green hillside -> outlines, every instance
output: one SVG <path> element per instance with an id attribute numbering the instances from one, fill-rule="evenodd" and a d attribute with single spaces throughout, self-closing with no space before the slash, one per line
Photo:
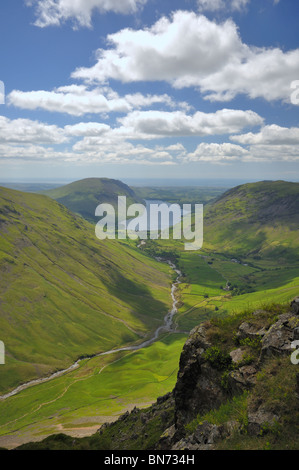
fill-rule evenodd
<path id="1" fill-rule="evenodd" d="M 6 347 L 6 365 L 0 369 L 0 393 L 15 387 L 19 384 L 69 366 L 79 357 L 98 353 L 142 340 L 160 325 L 171 304 L 169 267 L 149 258 L 135 249 L 116 241 L 99 241 L 95 236 L 94 227 L 82 218 L 73 214 L 65 207 L 45 196 L 18 192 L 0 187 L 0 336 Z"/>
<path id="2" fill-rule="evenodd" d="M 43 193 L 55 200 L 64 205 L 73 212 L 79 214 L 89 221 L 93 222 L 98 220 L 95 216 L 95 211 L 98 205 L 104 203 L 112 204 L 116 209 L 118 202 L 118 196 L 126 196 L 128 204 L 138 203 L 142 200 L 137 197 L 132 189 L 120 181 L 104 178 L 89 178 L 72 183 L 68 185 L 51 190 Z"/>
<path id="3" fill-rule="evenodd" d="M 197 252 L 186 252 L 180 240 L 149 240 L 141 249 L 151 254 L 168 257 L 172 254 L 183 274 L 182 282 L 179 289 L 181 304 L 176 320 L 177 327 L 185 331 L 190 330 L 200 322 L 215 316 L 223 317 L 241 311 L 245 308 L 259 308 L 273 301 L 282 303 L 290 301 L 298 292 L 299 280 L 299 184 L 280 181 L 274 182 L 265 181 L 236 187 L 228 191 L 216 200 L 206 205 L 204 212 L 204 239 L 203 248 Z"/>
<path id="4" fill-rule="evenodd" d="M 205 225 L 204 248 L 241 257 L 270 258 L 292 261 L 299 259 L 299 239 L 298 235 L 299 221 L 299 183 L 292 183 L 281 181 L 269 182 L 262 182 L 243 185 L 228 191 L 216 201 L 207 206 L 205 213 Z"/>
<path id="5" fill-rule="evenodd" d="M 198 252 L 186 252 L 182 240 L 149 240 L 137 250 L 134 243 L 112 241 L 101 242 L 94 237 L 94 226 L 56 202 L 45 197 L 1 189 L 0 210 L 0 277 L 0 332 L 0 339 L 7 343 L 7 366 L 0 368 L 0 393 L 18 383 L 71 365 L 78 356 L 90 355 L 138 341 L 159 325 L 170 304 L 170 279 L 168 266 L 153 259 L 154 255 L 173 259 L 183 274 L 178 289 L 179 309 L 174 321 L 177 331 L 161 337 L 150 346 L 139 351 L 124 351 L 83 360 L 77 369 L 63 376 L 28 389 L 0 403 L 0 446 L 12 448 L 21 443 L 59 432 L 71 435 L 92 433 L 106 420 L 114 420 L 122 413 L 136 405 L 143 408 L 171 390 L 175 383 L 181 349 L 187 332 L 203 321 L 214 319 L 230 322 L 243 311 L 271 308 L 273 302 L 285 305 L 298 294 L 299 285 L 298 256 L 298 184 L 279 182 L 262 182 L 234 188 L 206 207 L 204 226 L 204 247 Z"/>

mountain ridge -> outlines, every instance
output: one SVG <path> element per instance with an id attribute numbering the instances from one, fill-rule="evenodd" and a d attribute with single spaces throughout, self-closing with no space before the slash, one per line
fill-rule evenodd
<path id="1" fill-rule="evenodd" d="M 107 203 L 112 204 L 117 211 L 118 203 L 118 196 L 126 196 L 128 204 L 140 203 L 141 199 L 137 197 L 133 190 L 124 183 L 118 180 L 105 178 L 86 178 L 55 189 L 43 192 L 46 195 L 64 205 L 73 212 L 79 214 L 87 220 L 93 223 L 98 220 L 95 216 L 95 210 L 99 204 Z"/>
<path id="2" fill-rule="evenodd" d="M 205 232 L 205 247 L 238 256 L 251 256 L 276 257 L 287 260 L 299 259 L 299 243 L 297 234 L 299 223 L 299 183 L 292 183 L 281 181 L 265 181 L 263 182 L 245 184 L 229 190 L 213 202 L 207 205 L 204 216 Z"/>

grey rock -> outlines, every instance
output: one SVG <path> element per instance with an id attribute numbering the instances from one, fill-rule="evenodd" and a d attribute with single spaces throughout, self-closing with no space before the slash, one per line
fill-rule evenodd
<path id="1" fill-rule="evenodd" d="M 299 313 L 299 297 L 297 297 L 292 301 L 291 306 L 292 312 L 296 314 L 297 316 Z"/>
<path id="2" fill-rule="evenodd" d="M 170 426 L 172 427 L 167 428 L 161 436 L 158 443 L 157 448 L 160 450 L 167 450 L 171 449 L 172 445 L 175 440 L 175 437 L 176 429 L 174 425 Z"/>
<path id="3" fill-rule="evenodd" d="M 244 366 L 236 370 L 232 371 L 228 375 L 228 387 L 232 394 L 238 394 L 250 389 L 255 385 L 256 381 L 257 368 L 253 366 Z"/>
<path id="4" fill-rule="evenodd" d="M 279 420 L 279 417 L 273 413 L 265 410 L 261 408 L 254 412 L 248 412 L 248 435 L 259 435 L 263 431 L 264 433 L 268 425 L 270 427 Z"/>
<path id="5" fill-rule="evenodd" d="M 204 413 L 216 407 L 220 406 L 227 398 L 221 386 L 221 373 L 212 367 L 204 358 L 204 353 L 211 345 L 206 336 L 207 329 L 207 325 L 204 323 L 192 331 L 189 338 L 185 344 L 181 355 L 179 372 L 177 382 L 174 390 L 175 406 L 175 422 L 178 429 L 183 429 L 185 424 L 189 422 L 200 413 Z M 182 434 L 181 438 L 185 437 Z"/>
<path id="6" fill-rule="evenodd" d="M 236 335 L 237 339 L 242 340 L 247 338 L 251 339 L 255 339 L 258 337 L 263 337 L 267 332 L 266 328 L 262 328 L 262 329 L 255 325 L 250 323 L 245 322 L 240 325 L 240 326 Z"/>
<path id="7" fill-rule="evenodd" d="M 261 363 L 265 358 L 270 357 L 275 355 L 288 354 L 292 351 L 291 345 L 293 341 L 294 337 L 294 330 L 289 322 L 292 318 L 292 314 L 284 314 L 279 317 L 277 322 L 269 329 L 267 333 L 262 340 L 262 346 L 260 358 Z"/>
<path id="8" fill-rule="evenodd" d="M 193 439 L 194 443 L 207 445 L 211 445 L 220 440 L 223 435 L 224 431 L 223 427 L 221 426 L 214 425 L 208 422 L 204 422 L 203 424 L 199 425 L 193 435 Z"/>
<path id="9" fill-rule="evenodd" d="M 238 363 L 242 361 L 244 357 L 245 353 L 245 352 L 242 348 L 238 348 L 238 349 L 231 351 L 230 354 L 233 363 Z"/>
<path id="10" fill-rule="evenodd" d="M 208 411 L 219 406 L 225 401 L 226 397 L 221 387 L 221 373 L 212 368 L 209 364 L 203 364 L 197 372 L 196 376 L 194 373 L 194 363 L 188 369 L 186 369 L 184 374 L 177 383 L 175 390 L 175 400 L 176 406 L 175 421 L 178 427 L 180 427 L 189 422 L 199 414 L 203 414 Z M 189 387 L 185 387 L 187 383 Z"/>

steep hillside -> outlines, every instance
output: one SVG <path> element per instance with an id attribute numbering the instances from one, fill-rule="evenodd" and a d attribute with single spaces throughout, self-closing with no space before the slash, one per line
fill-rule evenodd
<path id="1" fill-rule="evenodd" d="M 245 311 L 241 314 L 223 320 L 215 319 L 201 324 L 192 331 L 182 351 L 177 381 L 173 392 L 159 398 L 155 404 L 149 408 L 141 410 L 136 408 L 130 413 L 126 413 L 115 423 L 105 425 L 93 436 L 82 439 L 76 439 L 63 435 L 51 436 L 42 442 L 23 445 L 20 449 L 35 450 L 39 449 L 136 450 L 184 451 L 191 450 L 299 450 L 298 431 L 299 405 L 298 366 L 290 360 L 294 351 L 292 341 L 298 340 L 299 310 L 299 297 L 290 305 L 270 305 L 267 309 L 255 311 Z"/>
<path id="2" fill-rule="evenodd" d="M 299 225 L 299 183 L 291 183 L 282 181 L 268 182 L 262 182 L 243 185 L 228 191 L 215 202 L 207 206 L 205 214 L 205 225 L 204 248 L 216 250 L 236 256 L 262 257 L 266 258 L 275 257 L 283 260 L 292 261 L 299 258 L 299 239 L 298 235 Z"/>
<path id="3" fill-rule="evenodd" d="M 128 204 L 138 203 L 142 201 L 135 195 L 134 191 L 125 184 L 120 181 L 104 178 L 90 178 L 79 181 L 70 184 L 59 188 L 48 191 L 44 193 L 53 199 L 64 205 L 73 212 L 79 214 L 89 221 L 93 222 L 98 220 L 95 216 L 95 211 L 98 205 L 104 203 L 112 204 L 117 209 L 118 196 L 126 196 L 127 198 Z"/>
<path id="4" fill-rule="evenodd" d="M 82 218 L 71 213 L 68 209 L 47 197 L 0 188 L 0 339 L 6 344 L 6 365 L 0 368 L 0 393 L 12 388 L 23 382 L 42 376 L 58 369 L 63 369 L 73 364 L 78 357 L 98 353 L 141 340 L 163 323 L 163 319 L 171 304 L 169 267 L 145 256 L 137 250 L 116 241 L 99 241 L 95 236 L 94 227 Z"/>

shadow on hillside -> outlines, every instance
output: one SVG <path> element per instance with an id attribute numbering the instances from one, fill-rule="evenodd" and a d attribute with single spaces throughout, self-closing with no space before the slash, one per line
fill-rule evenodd
<path id="1" fill-rule="evenodd" d="M 149 289 L 144 284 L 135 282 L 125 277 L 120 272 L 114 272 L 110 282 L 104 282 L 110 294 L 129 305 L 132 309 L 132 313 L 142 321 L 147 326 L 152 325 L 151 318 L 157 324 L 162 322 L 164 317 L 167 313 L 168 309 L 163 302 L 154 298 Z M 146 321 L 148 317 L 149 321 Z M 170 311 L 170 304 L 169 309 Z"/>

